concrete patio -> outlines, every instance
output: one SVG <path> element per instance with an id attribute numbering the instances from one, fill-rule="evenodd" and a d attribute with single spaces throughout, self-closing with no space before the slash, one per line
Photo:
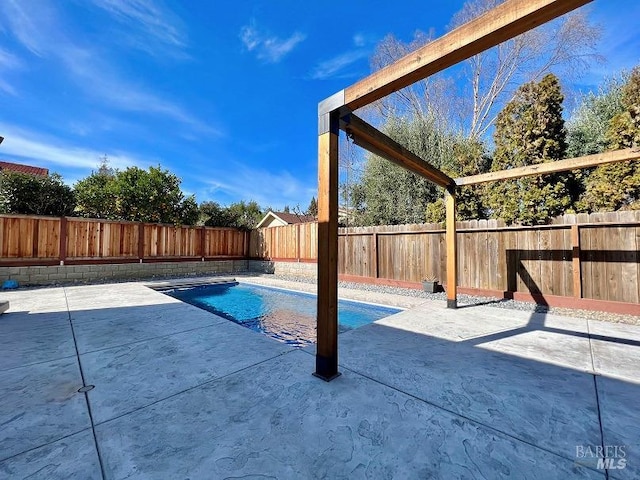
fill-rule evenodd
<path id="1" fill-rule="evenodd" d="M 0 317 L 0 478 L 84 479 L 361 478 L 389 478 L 640 479 L 640 327 L 468 305 L 455 311 L 422 299 L 344 290 L 340 296 L 405 307 L 406 311 L 340 336 L 341 377 L 328 384 L 314 377 L 314 348 L 299 351 L 135 282 L 108 285 L 78 286 L 3 292 L 0 299 L 10 301 L 10 310 Z M 606 446 L 613 466 L 625 466 L 604 472 L 591 454 Z M 287 283 L 262 279 L 246 280 L 283 286 Z M 83 394 L 77 390 L 90 384 L 96 387 Z"/>

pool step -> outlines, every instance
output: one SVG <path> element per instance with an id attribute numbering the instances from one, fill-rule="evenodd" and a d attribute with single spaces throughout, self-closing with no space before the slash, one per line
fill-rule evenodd
<path id="1" fill-rule="evenodd" d="M 236 279 L 232 277 L 208 277 L 210 278 L 186 279 L 179 279 L 144 283 L 146 286 L 155 290 L 164 290 L 168 289 L 192 287 L 206 285 L 226 284 L 231 283 L 237 283 Z"/>

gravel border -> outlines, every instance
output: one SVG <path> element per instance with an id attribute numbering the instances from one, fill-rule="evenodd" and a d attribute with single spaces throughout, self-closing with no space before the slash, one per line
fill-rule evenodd
<path id="1" fill-rule="evenodd" d="M 528 312 L 547 313 L 607 322 L 640 326 L 640 316 L 618 314 L 607 312 L 542 306 L 532 303 L 494 297 L 486 297 L 463 294 L 458 294 L 459 303 L 465 305 L 484 305 L 494 308 L 509 309 Z M 400 295 L 421 298 L 430 300 L 446 302 L 446 292 L 428 293 L 422 290 L 370 284 L 339 281 L 338 285 L 343 288 Z M 276 279 L 308 284 L 315 284 L 317 280 L 313 278 L 276 274 L 261 274 L 257 273 L 253 276 L 267 277 Z"/>

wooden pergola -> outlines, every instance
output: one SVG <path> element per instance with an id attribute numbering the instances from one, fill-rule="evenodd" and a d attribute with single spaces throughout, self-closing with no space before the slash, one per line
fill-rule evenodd
<path id="1" fill-rule="evenodd" d="M 344 130 L 360 147 L 389 160 L 425 178 L 446 190 L 446 287 L 448 308 L 457 308 L 456 190 L 461 186 L 578 169 L 640 158 L 638 150 L 629 149 L 453 179 L 355 115 L 353 111 L 445 69 L 586 4 L 593 0 L 508 0 L 483 15 L 463 25 L 319 103 L 318 120 L 319 131 L 318 152 L 318 287 L 316 376 L 328 381 L 340 375 L 338 371 L 338 152 L 339 129 Z"/>

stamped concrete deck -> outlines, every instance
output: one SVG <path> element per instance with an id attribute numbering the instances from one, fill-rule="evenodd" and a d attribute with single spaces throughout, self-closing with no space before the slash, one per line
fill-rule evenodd
<path id="1" fill-rule="evenodd" d="M 409 307 L 406 311 L 340 336 L 341 377 L 328 384 L 314 377 L 313 349 L 296 350 L 134 282 L 120 284 L 40 289 L 2 293 L 12 307 L 0 319 L 0 478 L 84 479 L 361 478 L 454 478 L 640 479 L 640 327 L 472 306 L 453 311 L 420 299 L 352 291 L 340 292 L 345 297 Z M 602 471 L 587 453 L 608 445 L 614 466 L 625 464 L 625 468 Z M 95 385 L 88 393 L 77 393 L 85 385 Z"/>

